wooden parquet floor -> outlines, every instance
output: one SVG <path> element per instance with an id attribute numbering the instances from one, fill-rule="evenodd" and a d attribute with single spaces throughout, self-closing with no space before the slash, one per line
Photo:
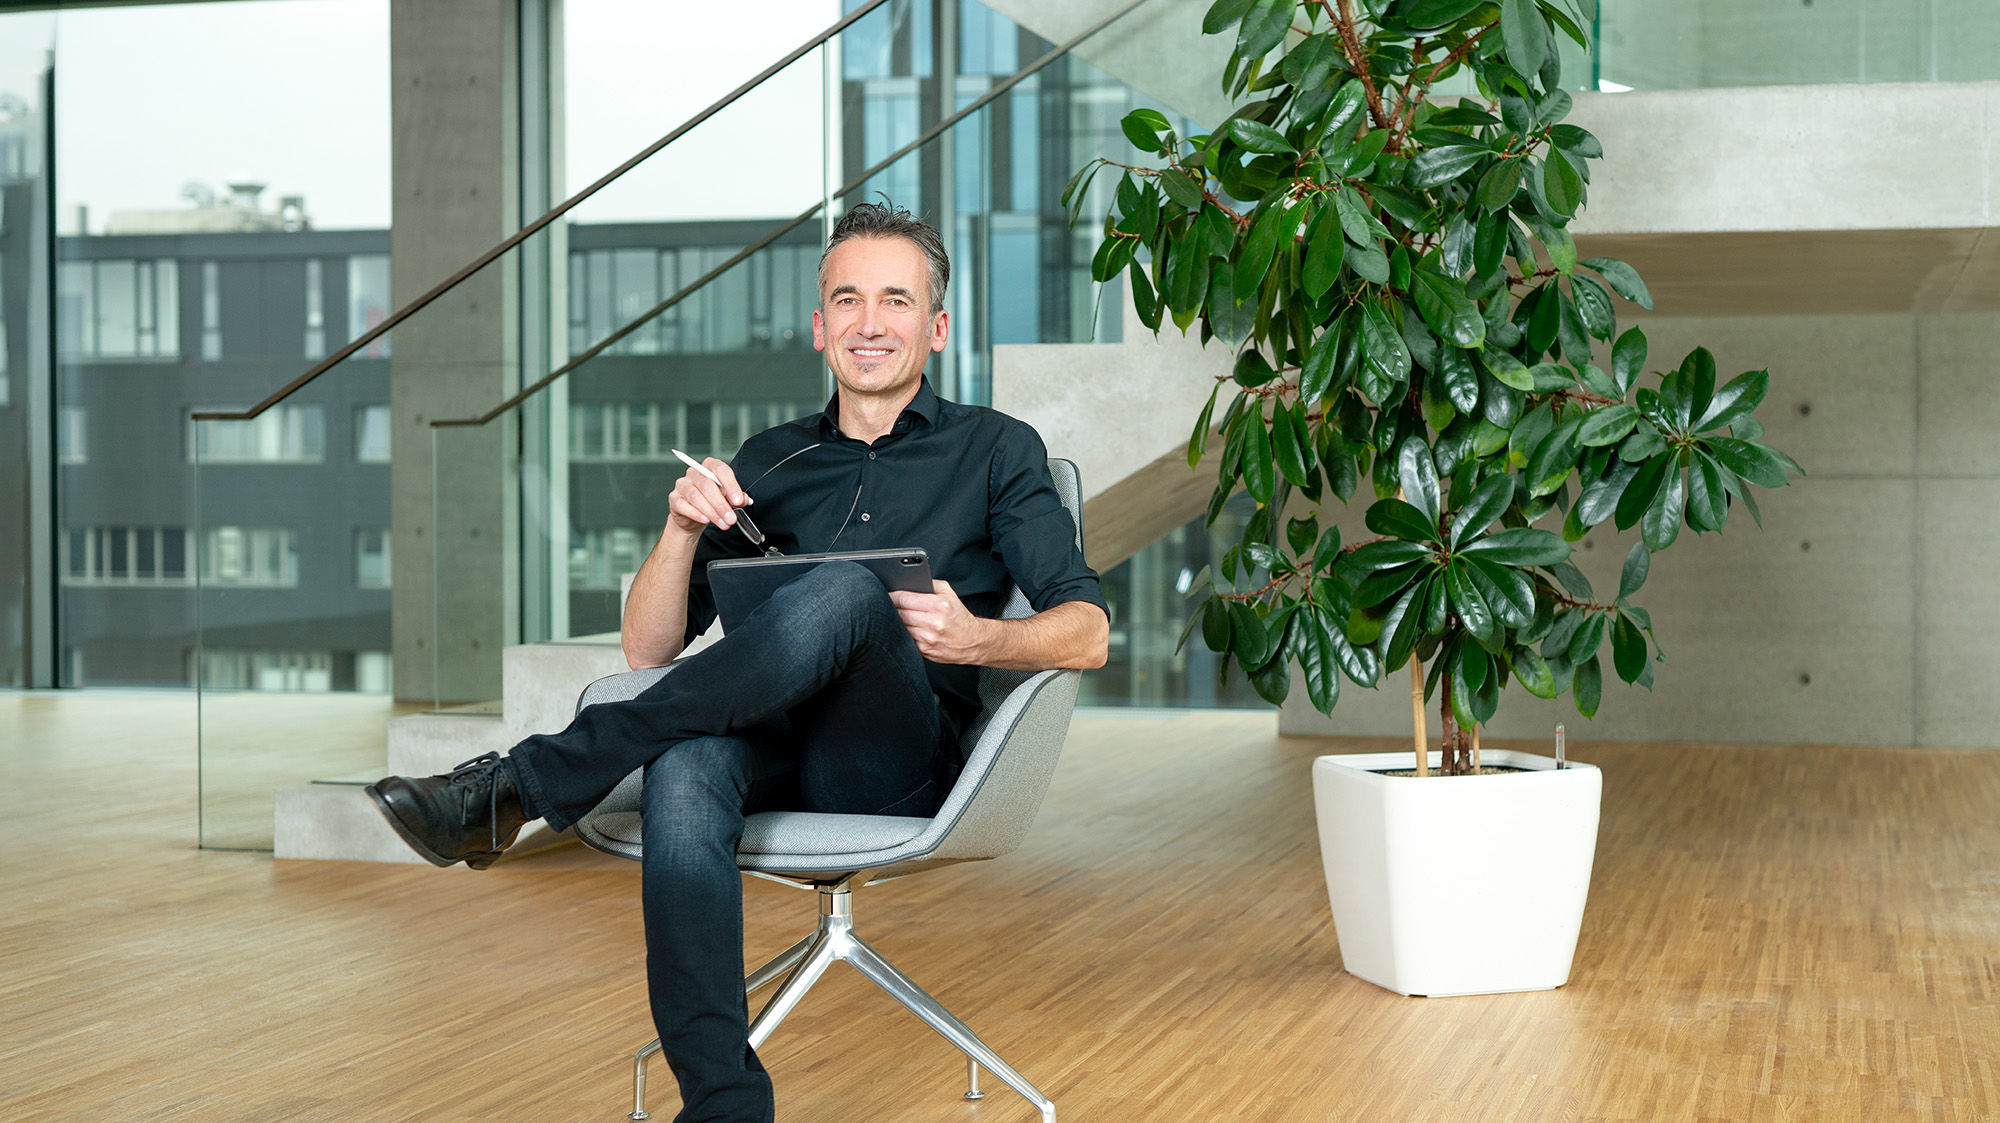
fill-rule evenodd
<path id="1" fill-rule="evenodd" d="M 1606 798 L 1595 878 L 1572 983 L 1556 992 L 1458 999 L 1404 999 L 1342 974 L 1313 837 L 1308 761 L 1323 751 L 1378 751 L 1380 740 L 1279 738 L 1269 714 L 1082 716 L 1041 819 L 1023 850 L 999 862 L 924 875 L 857 894 L 858 929 L 1051 1094 L 1065 1123 L 1236 1120 L 2000 1120 L 2000 752 L 1696 745 L 1575 745 L 1573 755 L 1604 767 Z M 196 849 L 192 704 L 170 696 L 0 695 L 0 1004 L 0 1120 L 614 1121 L 628 1108 L 630 1050 L 647 1037 L 635 869 L 572 849 L 487 870 L 299 862 Z M 1036 1113 L 989 1076 L 983 1104 L 961 1102 L 959 1055 L 845 967 L 833 969 L 766 1048 L 783 1120 L 1029 1123 Z M 811 927 L 812 895 L 754 881 L 747 888 L 749 952 L 769 955 Z M 677 1099 L 663 1067 L 654 1079 L 655 1118 L 670 1119 Z M 1467 862 L 1534 861 L 1498 840 Z"/>

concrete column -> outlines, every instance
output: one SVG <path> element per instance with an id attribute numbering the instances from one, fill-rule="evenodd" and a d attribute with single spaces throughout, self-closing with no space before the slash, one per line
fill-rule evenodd
<path id="1" fill-rule="evenodd" d="M 435 464 L 430 420 L 474 415 L 492 407 L 519 386 L 517 266 L 511 257 L 494 264 L 394 331 L 392 341 L 393 639 L 396 695 L 400 698 L 475 701 L 498 697 L 501 649 L 518 631 L 517 509 L 509 422 L 498 421 L 478 430 L 444 430 Z M 392 290 L 398 304 L 422 293 L 520 226 L 517 0 L 391 0 L 393 165 Z"/>

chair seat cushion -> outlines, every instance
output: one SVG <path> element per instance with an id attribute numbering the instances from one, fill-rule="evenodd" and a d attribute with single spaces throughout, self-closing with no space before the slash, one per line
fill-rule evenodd
<path id="1" fill-rule="evenodd" d="M 739 855 L 806 857 L 861 854 L 898 847 L 912 840 L 933 824 L 930 818 L 778 811 L 753 814 L 746 819 L 744 836 L 738 849 Z M 592 817 L 595 830 L 612 840 L 639 846 L 642 841 L 641 815 L 635 811 L 600 814 Z"/>

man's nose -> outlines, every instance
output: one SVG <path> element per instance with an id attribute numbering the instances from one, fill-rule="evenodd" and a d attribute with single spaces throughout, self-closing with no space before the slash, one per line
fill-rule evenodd
<path id="1" fill-rule="evenodd" d="M 871 302 L 864 302 L 855 324 L 856 331 L 865 336 L 873 336 L 881 334 L 885 329 L 885 318 L 880 307 Z"/>

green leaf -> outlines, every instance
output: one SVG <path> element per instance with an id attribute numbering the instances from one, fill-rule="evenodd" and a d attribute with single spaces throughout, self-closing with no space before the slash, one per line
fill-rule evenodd
<path id="1" fill-rule="evenodd" d="M 1695 419 L 1706 412 L 1714 395 L 1716 376 L 1716 366 L 1712 355 L 1705 347 L 1698 347 L 1685 358 L 1680 371 L 1683 377 L 1687 399 L 1684 413 L 1677 419 L 1683 429 L 1689 429 Z"/>
<path id="2" fill-rule="evenodd" d="M 1722 529 L 1728 513 L 1725 487 L 1720 469 L 1709 455 L 1703 451 L 1689 464 L 1687 521 L 1690 527 L 1698 531 L 1718 531 Z"/>
<path id="3" fill-rule="evenodd" d="M 1609 341 L 1616 326 L 1615 312 L 1610 294 L 1597 282 L 1585 276 L 1573 274 L 1570 279 L 1572 295 L 1584 327 L 1592 337 Z"/>
<path id="4" fill-rule="evenodd" d="M 1167 169 L 1159 178 L 1166 193 L 1172 200 L 1191 211 L 1200 211 L 1204 201 L 1203 190 L 1189 174 L 1173 169 Z"/>
<path id="5" fill-rule="evenodd" d="M 1271 634 L 1265 623 L 1249 602 L 1236 601 L 1229 604 L 1229 616 L 1231 624 L 1231 646 L 1246 669 L 1260 665 L 1271 657 L 1278 637 Z"/>
<path id="6" fill-rule="evenodd" d="M 1413 438 L 1405 441 L 1399 451 L 1397 463 L 1399 478 L 1406 502 L 1421 514 L 1434 536 L 1441 508 L 1439 483 L 1429 449 L 1421 438 Z"/>
<path id="7" fill-rule="evenodd" d="M 1674 460 L 1672 454 L 1668 453 L 1648 459 L 1639 469 L 1618 500 L 1615 511 L 1617 529 L 1623 530 L 1633 525 L 1651 506 L 1665 485 L 1667 476 Z"/>
<path id="8" fill-rule="evenodd" d="M 1466 565 L 1461 559 L 1447 566 L 1445 572 L 1445 584 L 1452 606 L 1462 624 L 1477 643 L 1488 651 L 1497 651 L 1503 643 L 1503 632 L 1490 607 L 1466 574 Z"/>
<path id="9" fill-rule="evenodd" d="M 1374 688 L 1380 679 L 1381 665 L 1375 651 L 1368 647 L 1356 647 L 1338 625 L 1338 620 L 1329 613 L 1329 639 L 1336 660 L 1345 674 L 1354 681 L 1365 688 Z"/>
<path id="10" fill-rule="evenodd" d="M 1399 667 L 1407 663 L 1422 632 L 1422 620 L 1426 613 L 1433 579 L 1425 579 L 1417 582 L 1390 610 L 1383 622 L 1383 634 L 1389 637 L 1384 655 L 1384 665 L 1390 667 Z"/>
<path id="11" fill-rule="evenodd" d="M 1246 416 L 1247 428 L 1242 461 L 1242 471 L 1246 489 L 1259 505 L 1268 505 L 1274 496 L 1274 466 L 1270 435 L 1260 411 L 1253 410 Z"/>
<path id="12" fill-rule="evenodd" d="M 1598 659 L 1594 656 L 1587 661 L 1576 665 L 1573 686 L 1573 692 L 1578 712 L 1588 719 L 1592 719 L 1599 708 L 1602 688 L 1602 672 Z"/>
<path id="13" fill-rule="evenodd" d="M 1431 148 L 1421 153 L 1407 165 L 1404 182 L 1417 189 L 1434 188 L 1455 180 L 1493 153 L 1483 146 L 1467 145 L 1452 145 Z"/>
<path id="14" fill-rule="evenodd" d="M 1593 411 L 1586 416 L 1577 433 L 1578 444 L 1587 447 L 1598 447 L 1614 444 L 1626 437 L 1640 420 L 1639 411 L 1631 405 L 1622 403 Z"/>
<path id="15" fill-rule="evenodd" d="M 1572 218 L 1581 202 L 1583 186 L 1579 174 L 1560 151 L 1549 152 L 1542 168 L 1542 184 L 1545 197 L 1556 214 L 1564 218 Z"/>
<path id="16" fill-rule="evenodd" d="M 1549 665 L 1541 656 L 1530 649 L 1524 647 L 1516 649 L 1509 661 L 1521 686 L 1536 698 L 1550 699 L 1556 696 L 1557 690 L 1556 677 Z"/>
<path id="17" fill-rule="evenodd" d="M 1596 272 L 1621 296 L 1647 310 L 1653 309 L 1653 302 L 1649 292 L 1636 270 L 1624 262 L 1608 257 L 1593 257 L 1579 263 Z"/>
<path id="18" fill-rule="evenodd" d="M 1323 208 L 1309 229 L 1301 279 L 1309 295 L 1316 299 L 1324 295 L 1338 279 L 1343 260 L 1346 241 L 1342 233 L 1337 205 Z"/>
<path id="19" fill-rule="evenodd" d="M 1468 575 L 1497 616 L 1511 627 L 1526 628 L 1532 624 L 1536 609 L 1533 580 L 1522 570 L 1469 555 L 1461 559 L 1467 570 Z"/>
<path id="20" fill-rule="evenodd" d="M 1607 474 L 1584 487 L 1573 509 L 1577 522 L 1586 527 L 1596 526 L 1614 513 L 1621 496 L 1639 470 L 1639 464 L 1620 460 L 1614 462 Z"/>
<path id="21" fill-rule="evenodd" d="M 1606 629 L 1607 621 L 1604 613 L 1587 613 L 1576 631 L 1565 653 L 1572 663 L 1580 664 L 1585 660 L 1593 658 L 1601 645 Z"/>
<path id="22" fill-rule="evenodd" d="M 1241 117 L 1233 117 L 1227 121 L 1225 128 L 1232 139 L 1249 151 L 1262 154 L 1296 154 L 1296 150 L 1285 138 L 1282 132 L 1270 125 Z M 1286 5 L 1289 9 L 1289 0 Z"/>
<path id="23" fill-rule="evenodd" d="M 1410 293 L 1420 315 L 1438 335 L 1461 348 L 1481 347 L 1485 337 L 1485 324 L 1477 307 L 1466 296 L 1462 283 L 1420 266 L 1413 273 Z"/>
<path id="24" fill-rule="evenodd" d="M 1188 445 L 1188 462 L 1191 469 L 1195 468 L 1204 454 L 1211 431 L 1211 420 L 1221 385 L 1219 382 L 1214 389 L 1198 417 Z"/>
<path id="25" fill-rule="evenodd" d="M 1291 407 L 1280 405 L 1272 426 L 1273 448 L 1276 464 L 1283 477 L 1296 486 L 1305 486 L 1308 469 L 1291 417 Z"/>
<path id="26" fill-rule="evenodd" d="M 1519 189 L 1522 172 L 1521 160 L 1509 158 L 1495 163 L 1482 177 L 1476 189 L 1476 200 L 1481 209 L 1493 215 L 1504 217 L 1504 212 Z"/>
<path id="27" fill-rule="evenodd" d="M 1339 674 L 1331 634 L 1337 625 L 1323 607 L 1313 605 L 1295 615 L 1288 629 L 1287 639 L 1304 678 L 1309 700 L 1318 711 L 1330 714 L 1338 700 L 1340 687 Z"/>
<path id="28" fill-rule="evenodd" d="M 1556 124 L 1550 130 L 1551 141 L 1566 153 L 1583 160 L 1600 158 L 1604 155 L 1602 145 L 1594 135 L 1581 127 L 1571 124 Z"/>
<path id="29" fill-rule="evenodd" d="M 1508 351 L 1488 350 L 1483 355 L 1486 368 L 1496 379 L 1508 386 L 1521 391 L 1534 391 L 1535 379 L 1529 368 Z"/>
<path id="30" fill-rule="evenodd" d="M 1410 355 L 1401 334 L 1392 322 L 1386 310 L 1379 304 L 1370 302 L 1363 309 L 1362 334 L 1367 364 L 1383 378 L 1398 385 L 1406 384 L 1410 369 Z"/>
<path id="31" fill-rule="evenodd" d="M 1387 569 L 1421 560 L 1431 555 L 1431 548 L 1425 542 L 1396 539 L 1372 542 L 1356 548 L 1344 556 L 1344 564 L 1359 572 L 1372 572 Z"/>
<path id="32" fill-rule="evenodd" d="M 1324 571 L 1329 569 L 1338 561 L 1341 544 L 1341 535 L 1339 527 L 1328 527 L 1321 536 L 1313 553 L 1312 566 L 1317 571 Z"/>
<path id="33" fill-rule="evenodd" d="M 1389 236 L 1386 228 L 1369 213 L 1365 202 L 1357 190 L 1347 187 L 1335 194 L 1334 200 L 1341 226 L 1346 236 L 1358 246 L 1368 247 L 1375 246 L 1377 239 Z"/>
<path id="34" fill-rule="evenodd" d="M 1504 472 L 1489 478 L 1476 487 L 1454 516 L 1449 539 L 1449 547 L 1455 550 L 1460 542 L 1487 529 L 1506 509 L 1511 502 L 1515 491 L 1514 477 Z"/>
<path id="35" fill-rule="evenodd" d="M 1281 73 L 1291 85 L 1303 92 L 1322 91 L 1333 71 L 1342 61 L 1340 48 L 1333 33 L 1323 33 L 1306 39 L 1287 53 L 1281 64 Z M 1300 120 L 1315 115 L 1303 113 Z M 1324 92 L 1330 99 L 1331 89 Z"/>
<path id="36" fill-rule="evenodd" d="M 1219 33 L 1239 23 L 1253 6 L 1254 0 L 1217 0 L 1207 11 L 1204 17 L 1202 27 L 1203 33 L 1210 35 Z"/>
<path id="37" fill-rule="evenodd" d="M 1612 373 L 1622 393 L 1629 393 L 1643 370 L 1647 354 L 1647 341 L 1642 331 L 1636 327 L 1627 330 L 1620 336 L 1613 348 Z"/>
<path id="38" fill-rule="evenodd" d="M 1290 683 L 1289 665 L 1283 658 L 1273 658 L 1264 665 L 1246 672 L 1254 690 L 1271 705 L 1282 705 L 1289 693 Z"/>
<path id="39" fill-rule="evenodd" d="M 1225 652 L 1229 649 L 1230 627 L 1228 603 L 1216 597 L 1212 597 L 1203 603 L 1201 614 L 1204 641 L 1212 652 Z"/>
<path id="40" fill-rule="evenodd" d="M 1655 551 L 1664 549 L 1671 545 L 1678 535 L 1684 513 L 1685 491 L 1684 477 L 1676 459 L 1670 460 L 1662 488 L 1641 519 L 1642 540 L 1647 547 Z"/>
<path id="41" fill-rule="evenodd" d="M 1121 121 L 1121 128 L 1127 138 L 1135 147 L 1148 152 L 1160 151 L 1162 147 L 1160 134 L 1172 127 L 1167 118 L 1154 109 L 1138 108 L 1127 114 Z"/>
<path id="42" fill-rule="evenodd" d="M 1698 432 L 1726 427 L 1755 410 L 1768 393 L 1769 378 L 1768 371 L 1759 370 L 1745 373 L 1732 380 L 1714 395 L 1707 408 L 1691 428 Z"/>
<path id="43" fill-rule="evenodd" d="M 1377 245 L 1371 243 L 1353 248 L 1347 255 L 1347 263 L 1358 276 L 1372 284 L 1381 285 L 1389 281 L 1391 270 L 1389 260 Z"/>
<path id="44" fill-rule="evenodd" d="M 1416 0 L 1401 13 L 1403 21 L 1413 29 L 1429 29 L 1442 27 L 1454 23 L 1469 14 L 1486 0 Z"/>
<path id="45" fill-rule="evenodd" d="M 1246 301 L 1265 282 L 1279 240 L 1294 220 L 1281 203 L 1273 202 L 1259 209 L 1244 243 L 1242 253 L 1235 266 L 1233 293 L 1237 301 Z"/>
<path id="46" fill-rule="evenodd" d="M 1573 548 L 1553 532 L 1531 528 L 1522 527 L 1499 530 L 1461 547 L 1461 553 L 1512 566 L 1547 566 L 1566 560 Z"/>
<path id="47" fill-rule="evenodd" d="M 1552 47 L 1547 26 L 1534 0 L 1500 0 L 1500 22 L 1508 63 L 1524 79 L 1533 81 L 1542 69 Z"/>
<path id="48" fill-rule="evenodd" d="M 1645 582 L 1650 566 L 1650 552 L 1644 542 L 1635 542 L 1623 563 L 1617 600 L 1621 601 L 1639 590 Z"/>
<path id="49" fill-rule="evenodd" d="M 1455 347 L 1444 347 L 1439 350 L 1437 370 L 1444 383 L 1447 396 L 1454 407 L 1464 413 L 1471 413 L 1478 405 L 1480 389 L 1479 373 L 1471 353 Z"/>
<path id="50" fill-rule="evenodd" d="M 1763 445 L 1750 441 L 1724 437 L 1708 438 L 1704 443 L 1719 464 L 1736 475 L 1756 485 L 1766 487 L 1781 487 L 1787 484 L 1786 471 L 1788 466 L 1796 470 L 1797 466 L 1781 454 Z"/>
<path id="51" fill-rule="evenodd" d="M 1289 30 L 1295 4 L 1293 0 L 1254 0 L 1251 8 L 1242 19 L 1238 37 L 1236 53 L 1248 61 L 1260 58 L 1281 42 Z"/>
<path id="52" fill-rule="evenodd" d="M 1619 613 L 1612 634 L 1614 665 L 1620 678 L 1629 684 L 1637 681 L 1646 668 L 1647 648 L 1643 634 L 1627 615 Z"/>
<path id="53" fill-rule="evenodd" d="M 1400 499 L 1391 498 L 1378 501 L 1367 510 L 1364 521 L 1367 528 L 1379 534 L 1420 542 L 1428 542 L 1437 538 L 1438 532 L 1435 523 L 1416 507 Z"/>

